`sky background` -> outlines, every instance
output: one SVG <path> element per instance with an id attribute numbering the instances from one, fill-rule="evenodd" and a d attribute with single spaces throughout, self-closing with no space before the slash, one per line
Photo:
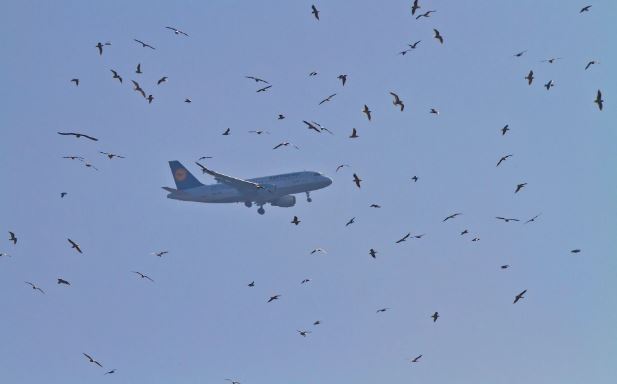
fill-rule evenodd
<path id="1" fill-rule="evenodd" d="M 589 13 L 579 14 L 579 1 L 421 1 L 422 10 L 437 9 L 430 18 L 417 20 L 410 14 L 411 1 L 319 1 L 320 22 L 311 17 L 311 2 L 291 1 L 131 1 L 17 1 L 5 2 L 0 17 L 0 104 L 2 187 L 0 191 L 0 249 L 13 257 L 0 257 L 0 381 L 8 383 L 223 383 L 226 377 L 249 383 L 373 383 L 378 382 L 469 383 L 614 383 L 617 376 L 617 208 L 615 88 L 617 2 L 595 0 Z M 335 180 L 330 187 L 313 193 L 310 205 L 302 194 L 293 208 L 267 207 L 264 217 L 240 204 L 210 205 L 169 200 L 160 186 L 175 186 L 166 161 L 179 160 L 204 183 L 214 183 L 192 163 L 201 155 L 215 156 L 205 164 L 219 172 L 243 178 L 305 170 L 321 171 Z M 130 88 L 132 78 L 156 98 L 151 105 Z M 261 94 L 246 74 L 268 79 L 274 87 Z M 334 132 L 319 134 L 306 129 L 301 120 L 315 120 Z M 98 143 L 55 134 L 59 131 L 83 132 L 99 138 Z M 502 223 L 495 215 L 525 220 L 542 213 L 535 223 Z M 404 113 L 393 106 L 390 91 L 398 93 L 406 106 Z M 98 171 L 61 156 L 83 155 Z M 408 232 L 427 235 L 398 245 L 393 243 Z M 601 113 L 593 102 L 600 88 L 606 105 Z M 81 353 L 91 353 L 106 369 L 91 365 Z M 302 148 L 271 149 L 285 139 Z M 397 53 L 419 39 L 418 48 L 404 56 Z M 108 160 L 98 150 L 121 154 L 127 158 Z M 191 37 L 176 36 L 164 26 L 184 29 Z M 67 237 L 81 244 L 83 255 L 71 250 Z M 364 180 L 360 190 L 351 182 L 354 171 Z M 36 282 L 47 294 L 34 292 L 24 281 Z M 369 123 L 361 111 L 366 103 L 374 113 Z M 532 68 L 537 79 L 529 87 L 524 77 Z M 443 46 L 432 38 L 435 27 L 444 35 Z M 149 274 L 156 283 L 137 278 L 133 270 Z M 147 41 L 158 49 L 143 49 L 133 39 Z M 515 294 L 529 290 L 522 301 L 512 306 Z M 497 159 L 506 154 L 515 154 L 496 169 Z M 125 83 L 112 79 L 110 69 L 118 70 Z M 58 276 L 72 282 L 70 287 L 56 285 Z M 110 41 L 100 57 L 95 44 Z M 318 101 L 335 92 L 333 101 L 318 106 Z M 314 247 L 324 247 L 329 253 L 309 255 Z M 17 246 L 8 241 L 8 230 L 17 234 Z M 444 223 L 443 218 L 456 211 L 464 214 Z M 529 183 L 518 195 L 512 192 L 522 181 Z M 298 227 L 288 223 L 295 214 L 303 221 Z M 150 254 L 157 250 L 170 250 L 162 259 Z M 266 304 L 269 295 L 282 294 L 279 301 Z M 541 85 L 552 79 L 556 85 L 549 92 Z M 268 130 L 270 135 L 252 135 L 248 130 Z M 442 317 L 434 324 L 429 316 L 437 310 Z M 552 57 L 564 57 L 553 64 L 539 62 Z M 378 250 L 377 260 L 367 255 L 370 247 Z M 349 74 L 344 88 L 336 76 Z M 507 123 L 511 130 L 504 137 L 499 130 Z M 359 139 L 346 138 L 357 127 Z M 295 330 L 312 330 L 304 339 Z M 587 61 L 601 62 L 585 71 Z M 408 360 L 422 353 L 419 364 Z M 352 166 L 335 172 L 343 162 Z M 134 74 L 138 62 L 144 74 Z"/>

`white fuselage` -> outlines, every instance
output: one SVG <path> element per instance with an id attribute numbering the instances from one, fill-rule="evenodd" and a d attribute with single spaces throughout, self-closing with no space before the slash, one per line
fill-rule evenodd
<path id="1" fill-rule="evenodd" d="M 176 191 L 168 194 L 167 197 L 171 199 L 209 203 L 232 203 L 237 202 L 263 204 L 274 201 L 284 196 L 307 192 L 324 188 L 331 184 L 332 180 L 318 172 L 304 171 L 256 178 L 246 180 L 258 184 L 263 187 L 252 191 L 242 191 L 223 183 L 199 186 L 194 188 Z"/>

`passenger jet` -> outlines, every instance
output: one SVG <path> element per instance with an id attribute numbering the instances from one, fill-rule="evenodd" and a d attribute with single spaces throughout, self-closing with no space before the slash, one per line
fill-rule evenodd
<path id="1" fill-rule="evenodd" d="M 178 161 L 170 161 L 169 165 L 177 188 L 163 187 L 168 193 L 167 198 L 178 200 L 209 203 L 244 203 L 248 208 L 254 204 L 259 207 L 257 211 L 262 216 L 265 212 L 263 206 L 268 203 L 273 206 L 284 207 L 291 207 L 295 205 L 296 201 L 295 193 L 306 193 L 307 201 L 311 202 L 310 192 L 327 187 L 332 183 L 332 179 L 318 172 L 308 171 L 289 173 L 244 180 L 215 172 L 196 162 L 203 172 L 213 176 L 218 184 L 205 185 L 200 182 Z"/>

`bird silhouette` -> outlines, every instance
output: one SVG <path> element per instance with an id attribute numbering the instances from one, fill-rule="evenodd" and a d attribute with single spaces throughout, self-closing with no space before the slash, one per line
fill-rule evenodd
<path id="1" fill-rule="evenodd" d="M 397 106 L 401 107 L 400 108 L 401 113 L 404 109 L 404 104 L 396 93 L 392 92 L 389 93 L 394 97 L 393 104 L 393 105 Z"/>
<path id="2" fill-rule="evenodd" d="M 57 284 L 70 285 L 72 285 L 66 280 L 61 278 L 57 278 Z"/>
<path id="3" fill-rule="evenodd" d="M 354 173 L 353 176 L 353 181 L 359 189 L 361 187 L 361 183 L 362 179 L 361 179 L 357 176 L 358 175 Z"/>
<path id="4" fill-rule="evenodd" d="M 319 20 L 319 10 L 314 6 L 316 5 L 312 5 L 311 7 L 312 11 L 311 12 L 314 16 L 316 20 Z"/>
<path id="5" fill-rule="evenodd" d="M 434 33 L 434 38 L 437 39 L 442 45 L 444 42 L 444 40 L 442 36 L 438 30 L 437 29 L 433 29 Z M 432 11 L 428 11 L 427 13 L 431 12 Z M 426 17 L 428 17 L 427 15 Z"/>
<path id="6" fill-rule="evenodd" d="M 524 290 L 515 296 L 515 298 L 513 302 L 513 304 L 515 304 L 525 296 L 523 296 L 527 291 L 526 289 Z"/>
<path id="7" fill-rule="evenodd" d="M 522 183 L 518 184 L 515 190 L 515 193 L 517 193 L 528 184 L 526 183 Z"/>
<path id="8" fill-rule="evenodd" d="M 368 106 L 365 103 L 364 108 L 362 112 L 366 115 L 368 120 L 371 121 L 371 111 L 370 111 Z"/>
<path id="9" fill-rule="evenodd" d="M 93 363 L 99 366 L 99 367 L 103 367 L 99 362 L 95 360 L 89 355 L 85 353 L 82 354 L 88 359 L 90 363 Z"/>
<path id="10" fill-rule="evenodd" d="M 140 272 L 136 271 L 130 271 L 140 276 L 140 278 L 150 280 L 148 281 L 153 282 L 155 281 L 148 276 Z"/>
<path id="11" fill-rule="evenodd" d="M 18 239 L 17 238 L 14 233 L 14 232 L 9 231 L 9 236 L 10 234 L 9 241 L 13 242 L 14 245 L 16 245 Z"/>
<path id="12" fill-rule="evenodd" d="M 419 4 L 418 3 L 419 0 L 414 0 L 412 5 L 411 8 L 412 17 L 416 13 L 417 9 L 421 8 Z"/>
<path id="13" fill-rule="evenodd" d="M 357 132 L 356 128 L 352 128 L 352 132 L 350 136 L 348 137 L 351 138 L 358 138 Z"/>
<path id="14" fill-rule="evenodd" d="M 38 287 L 34 284 L 30 282 L 28 282 L 26 281 L 25 283 L 31 286 L 33 290 L 35 290 L 39 291 L 44 294 L 46 293 L 42 290 L 42 289 Z"/>
<path id="15" fill-rule="evenodd" d="M 294 216 L 292 221 L 290 222 L 293 224 L 297 226 L 301 221 L 299 220 L 297 216 Z"/>
<path id="16" fill-rule="evenodd" d="M 462 214 L 463 213 L 456 213 L 452 214 L 443 219 L 442 223 L 443 222 L 444 222 L 450 219 L 452 219 Z"/>
<path id="17" fill-rule="evenodd" d="M 349 75 L 345 74 L 342 74 L 338 76 L 337 79 L 341 80 L 342 84 L 342 87 L 343 85 L 344 87 L 347 80 L 347 76 Z"/>
<path id="18" fill-rule="evenodd" d="M 75 242 L 69 238 L 70 239 L 67 239 L 70 244 L 71 244 L 71 248 L 76 250 L 77 252 L 81 254 L 82 252 L 79 245 Z"/>
<path id="19" fill-rule="evenodd" d="M 118 79 L 121 84 L 123 81 L 122 77 L 117 73 L 118 72 L 112 69 L 110 69 L 111 73 L 112 71 L 113 77 L 111 78 Z"/>
<path id="20" fill-rule="evenodd" d="M 94 137 L 80 133 L 70 132 L 56 132 L 60 135 L 64 135 L 75 136 L 76 138 L 80 138 L 83 137 L 90 140 L 94 141 L 98 141 L 98 139 Z"/>
<path id="21" fill-rule="evenodd" d="M 434 322 L 436 322 L 439 317 L 440 317 L 438 312 L 437 311 L 430 317 L 432 317 Z"/>
<path id="22" fill-rule="evenodd" d="M 79 84 L 80 80 L 78 78 L 74 78 L 70 80 L 72 82 L 76 85 L 74 86 L 79 86 Z"/>
<path id="23" fill-rule="evenodd" d="M 597 104 L 600 111 L 602 111 L 603 107 L 603 104 L 604 100 L 602 98 L 602 94 L 600 90 L 598 90 L 594 102 L 595 103 Z"/>
<path id="24" fill-rule="evenodd" d="M 272 296 L 268 299 L 267 303 L 269 303 L 275 300 L 278 300 L 279 299 L 281 295 L 277 294 L 277 295 Z"/>
<path id="25" fill-rule="evenodd" d="M 509 158 L 513 156 L 512 154 L 508 154 L 510 155 L 506 155 L 502 157 L 501 157 L 496 166 L 497 167 L 504 161 Z"/>
<path id="26" fill-rule="evenodd" d="M 153 46 L 142 41 L 137 39 L 132 39 L 136 42 L 142 45 L 143 48 L 149 48 L 153 50 L 157 49 L 153 47 Z"/>
<path id="27" fill-rule="evenodd" d="M 142 74 L 143 72 L 141 70 L 141 64 L 139 63 L 138 62 L 135 73 L 138 74 Z"/>
<path id="28" fill-rule="evenodd" d="M 165 28 L 173 31 L 175 35 L 185 35 L 183 36 L 189 37 L 189 35 L 183 31 L 174 27 L 166 26 Z"/>
<path id="29" fill-rule="evenodd" d="M 369 250 L 369 254 L 372 258 L 376 259 L 376 256 L 378 252 L 372 248 Z"/>
<path id="30" fill-rule="evenodd" d="M 533 70 L 530 70 L 528 74 L 525 78 L 528 82 L 528 85 L 531 85 L 533 81 L 534 77 Z"/>

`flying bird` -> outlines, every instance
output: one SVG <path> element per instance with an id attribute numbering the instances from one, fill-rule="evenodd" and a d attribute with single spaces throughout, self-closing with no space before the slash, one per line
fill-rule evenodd
<path id="1" fill-rule="evenodd" d="M 466 229 L 464 230 L 460 233 L 461 236 L 469 233 L 470 232 Z"/>
<path id="2" fill-rule="evenodd" d="M 342 164 L 338 166 L 337 167 L 335 171 L 336 172 L 337 172 L 342 168 L 347 167 L 351 167 L 347 164 Z"/>
<path id="3" fill-rule="evenodd" d="M 76 250 L 77 252 L 81 254 L 82 252 L 79 245 L 75 242 L 69 238 L 70 239 L 67 239 L 70 244 L 71 244 L 71 248 Z"/>
<path id="4" fill-rule="evenodd" d="M 498 166 L 504 161 L 510 157 L 514 156 L 511 154 L 508 155 L 504 155 L 506 156 L 501 157 L 496 166 Z"/>
<path id="5" fill-rule="evenodd" d="M 385 312 L 391 308 L 382 308 L 377 310 L 376 309 L 376 313 L 381 313 Z"/>
<path id="6" fill-rule="evenodd" d="M 85 353 L 82 354 L 88 359 L 90 363 L 93 363 L 99 366 L 99 367 L 103 367 L 99 362 L 95 360 L 89 355 Z"/>
<path id="7" fill-rule="evenodd" d="M 400 239 L 395 242 L 396 244 L 404 242 L 411 236 L 411 233 L 409 233 L 407 234 Z"/>
<path id="8" fill-rule="evenodd" d="M 269 82 L 260 78 L 252 76 L 245 76 L 245 78 L 254 80 L 254 81 L 258 83 L 261 82 L 268 84 L 270 84 Z"/>
<path id="9" fill-rule="evenodd" d="M 130 271 L 138 275 L 143 279 L 145 278 L 146 279 L 152 282 L 154 282 L 155 281 L 148 276 L 140 272 L 136 271 Z"/>
<path id="10" fill-rule="evenodd" d="M 187 103 L 192 103 L 192 100 L 189 98 L 185 98 L 184 102 Z"/>
<path id="11" fill-rule="evenodd" d="M 63 198 L 69 193 L 65 192 L 61 192 L 60 196 L 62 197 L 60 198 Z"/>
<path id="12" fill-rule="evenodd" d="M 312 71 L 309 73 L 309 77 L 312 77 L 317 76 L 318 72 L 314 71 Z"/>
<path id="13" fill-rule="evenodd" d="M 306 337 L 307 335 L 307 334 L 311 333 L 311 331 L 303 330 L 297 330 L 297 331 L 301 336 Z"/>
<path id="14" fill-rule="evenodd" d="M 501 220 L 507 223 L 511 221 L 515 221 L 516 222 L 520 221 L 519 219 L 513 218 L 497 217 L 496 218 L 496 219 Z"/>
<path id="15" fill-rule="evenodd" d="M 523 50 L 523 51 L 517 53 L 512 56 L 519 57 L 520 57 L 527 52 L 527 50 Z"/>
<path id="16" fill-rule="evenodd" d="M 294 216 L 292 221 L 290 222 L 293 224 L 297 226 L 301 221 L 299 220 L 297 216 Z"/>
<path id="17" fill-rule="evenodd" d="M 358 138 L 359 136 L 358 137 L 356 128 L 352 128 L 352 134 L 348 137 L 351 138 Z"/>
<path id="18" fill-rule="evenodd" d="M 418 176 L 414 175 L 411 179 L 412 180 L 415 182 L 417 182 L 419 180 Z"/>
<path id="19" fill-rule="evenodd" d="M 230 128 L 228 128 L 221 134 L 224 135 L 229 135 L 230 133 Z"/>
<path id="20" fill-rule="evenodd" d="M 427 18 L 430 17 L 431 13 L 435 13 L 437 11 L 435 10 L 430 10 L 426 12 L 417 16 L 416 15 L 416 20 L 417 20 L 423 17 Z"/>
<path id="21" fill-rule="evenodd" d="M 594 60 L 590 60 L 592 61 L 589 61 L 585 67 L 585 71 L 586 70 L 592 65 L 598 64 L 598 62 Z"/>
<path id="22" fill-rule="evenodd" d="M 151 94 L 150 93 L 146 99 L 147 100 L 150 105 L 154 99 L 153 95 Z"/>
<path id="23" fill-rule="evenodd" d="M 511 266 L 507 264 L 505 265 L 501 265 L 500 268 L 502 269 L 506 269 L 510 267 Z"/>
<path id="24" fill-rule="evenodd" d="M 336 93 L 335 93 L 333 94 L 332 94 L 327 97 L 321 101 L 320 101 L 318 105 L 320 105 L 326 102 L 332 101 L 331 100 L 335 95 L 336 97 Z"/>
<path id="25" fill-rule="evenodd" d="M 114 158 L 114 157 L 119 158 L 125 159 L 124 158 L 126 157 L 119 155 L 115 154 L 101 151 L 99 151 L 99 153 L 104 155 L 108 157 L 110 160 Z"/>
<path id="26" fill-rule="evenodd" d="M 118 72 L 112 69 L 109 70 L 112 72 L 113 76 L 114 79 L 118 79 L 121 84 L 123 81 L 122 77 L 117 73 Z"/>
<path id="27" fill-rule="evenodd" d="M 249 287 L 254 287 L 255 285 L 255 281 L 251 281 L 252 282 L 247 285 Z"/>
<path id="28" fill-rule="evenodd" d="M 104 374 L 104 375 L 111 374 L 115 373 L 116 371 L 116 369 L 113 369 L 109 371 Z"/>
<path id="29" fill-rule="evenodd" d="M 277 294 L 277 295 L 272 296 L 268 299 L 267 303 L 269 303 L 275 300 L 278 300 L 281 295 Z"/>
<path id="30" fill-rule="evenodd" d="M 266 134 L 270 134 L 270 132 L 262 130 L 252 130 L 247 132 L 252 133 L 254 133 L 258 135 Z"/>
<path id="31" fill-rule="evenodd" d="M 515 304 L 521 299 L 525 297 L 523 295 L 527 292 L 526 288 L 525 290 L 521 292 L 517 295 L 516 294 L 515 298 L 513 302 L 513 304 Z"/>
<path id="32" fill-rule="evenodd" d="M 579 249 L 575 249 L 571 250 L 571 253 L 579 253 L 582 251 Z"/>
<path id="33" fill-rule="evenodd" d="M 422 41 L 420 40 L 416 41 L 416 42 L 412 44 L 408 44 L 408 45 L 410 48 L 411 49 L 416 49 L 417 45 Z"/>
<path id="34" fill-rule="evenodd" d="M 283 114 L 279 114 L 277 119 L 280 120 L 286 119 L 285 118 L 285 116 Z"/>
<path id="35" fill-rule="evenodd" d="M 132 39 L 136 42 L 142 45 L 143 48 L 150 48 L 154 50 L 156 49 L 152 46 L 142 41 L 137 39 Z"/>
<path id="36" fill-rule="evenodd" d="M 264 92 L 273 86 L 271 85 L 267 85 L 269 86 L 266 86 L 257 90 L 256 92 L 258 93 L 260 92 Z"/>
<path id="37" fill-rule="evenodd" d="M 434 322 L 436 322 L 439 317 L 440 317 L 437 311 L 430 317 L 432 317 Z"/>
<path id="38" fill-rule="evenodd" d="M 27 284 L 31 286 L 33 290 L 37 290 L 44 294 L 46 293 L 42 290 L 42 289 L 38 287 L 34 284 L 30 282 L 24 282 Z"/>
<path id="39" fill-rule="evenodd" d="M 525 222 L 524 224 L 531 223 L 529 222 L 533 222 L 542 214 L 538 214 L 536 215 L 530 219 Z"/>
<path id="40" fill-rule="evenodd" d="M 355 221 L 355 217 L 352 217 L 345 225 L 346 227 L 354 223 Z"/>
<path id="41" fill-rule="evenodd" d="M 165 250 L 161 251 L 157 251 L 150 254 L 157 256 L 158 257 L 162 257 L 164 255 L 169 253 L 169 251 Z"/>
<path id="42" fill-rule="evenodd" d="M 325 249 L 321 248 L 317 248 L 313 249 L 310 253 L 311 254 L 318 253 L 316 252 L 323 253 L 327 253 L 327 251 Z"/>
<path id="43" fill-rule="evenodd" d="M 375 250 L 371 248 L 369 251 L 369 255 L 373 258 L 376 259 L 376 254 L 379 253 Z"/>
<path id="44" fill-rule="evenodd" d="M 347 80 L 347 76 L 349 75 L 346 74 L 342 74 L 338 76 L 337 79 L 341 80 L 342 84 L 342 86 L 344 86 Z"/>
<path id="45" fill-rule="evenodd" d="M 98 47 L 99 55 L 102 55 L 103 53 L 103 46 L 109 46 L 112 44 L 108 42 L 104 43 L 98 42 L 96 46 L 97 49 Z"/>
<path id="46" fill-rule="evenodd" d="M 173 31 L 175 35 L 181 35 L 179 34 L 189 37 L 189 35 L 183 31 L 173 27 L 167 26 L 165 28 Z"/>
<path id="47" fill-rule="evenodd" d="M 419 360 L 422 356 L 422 354 L 418 356 L 411 360 L 411 362 L 415 363 L 419 361 Z"/>
<path id="48" fill-rule="evenodd" d="M 378 204 L 372 203 L 374 204 L 372 204 L 368 207 L 375 208 L 380 208 L 382 207 Z"/>
<path id="49" fill-rule="evenodd" d="M 527 183 L 522 183 L 518 184 L 515 190 L 515 193 L 519 192 L 521 189 L 527 185 Z"/>
<path id="50" fill-rule="evenodd" d="M 361 112 L 365 113 L 369 121 L 371 121 L 371 111 L 370 111 L 368 106 L 365 103 L 363 111 Z"/>
<path id="51" fill-rule="evenodd" d="M 157 85 L 159 85 L 167 81 L 168 77 L 166 76 L 164 76 L 157 81 Z"/>
<path id="52" fill-rule="evenodd" d="M 311 280 L 307 278 L 306 278 L 302 280 L 301 283 L 302 284 L 304 284 L 310 282 Z"/>
<path id="53" fill-rule="evenodd" d="M 511 130 L 509 128 L 509 124 L 507 124 L 501 129 L 502 135 L 502 136 L 506 134 L 507 132 L 507 131 Z"/>
<path id="54" fill-rule="evenodd" d="M 75 83 L 76 86 L 79 86 L 79 80 L 78 78 L 74 78 L 70 80 L 71 82 Z"/>
<path id="55" fill-rule="evenodd" d="M 479 237 L 475 237 L 470 241 L 475 242 L 480 241 L 480 238 Z"/>
<path id="56" fill-rule="evenodd" d="M 57 284 L 71 285 L 68 281 L 61 278 L 58 278 L 57 280 Z"/>
<path id="57" fill-rule="evenodd" d="M 139 62 L 138 65 L 137 65 L 135 73 L 140 74 L 144 73 L 141 70 L 141 65 Z"/>
<path id="58" fill-rule="evenodd" d="M 593 5 L 586 5 L 588 6 L 584 6 L 579 12 L 579 13 L 588 12 L 589 12 L 589 11 L 592 6 Z"/>
<path id="59" fill-rule="evenodd" d="M 533 74 L 533 70 L 530 70 L 528 74 L 525 78 L 528 82 L 528 85 L 531 85 L 534 78 Z"/>
<path id="60" fill-rule="evenodd" d="M 361 187 L 361 183 L 362 179 L 361 179 L 357 176 L 358 175 L 354 173 L 353 176 L 353 181 L 359 189 Z"/>
<path id="61" fill-rule="evenodd" d="M 551 87 L 554 87 L 555 83 L 554 84 L 553 80 L 549 80 L 545 85 L 544 83 L 544 87 L 548 90 L 550 90 Z"/>
<path id="62" fill-rule="evenodd" d="M 431 108 L 429 112 L 432 114 L 439 115 L 439 110 L 435 109 L 436 108 Z"/>
<path id="63" fill-rule="evenodd" d="M 146 95 L 144 90 L 140 87 L 139 83 L 133 80 L 131 80 L 134 86 L 133 90 L 139 92 L 145 99 L 146 97 Z"/>
<path id="64" fill-rule="evenodd" d="M 445 217 L 447 218 L 444 218 L 442 222 L 444 222 L 450 219 L 452 219 L 458 216 L 459 215 L 463 214 L 461 213 L 453 213 L 455 214 L 450 214 L 452 215 Z"/>
<path id="65" fill-rule="evenodd" d="M 560 57 L 556 57 L 558 58 L 553 58 L 542 60 L 540 61 L 542 62 L 546 62 L 551 64 L 558 60 L 563 59 Z"/>
<path id="66" fill-rule="evenodd" d="M 321 324 L 320 320 L 316 320 L 318 321 L 313 322 L 313 325 L 316 326 Z"/>
<path id="67" fill-rule="evenodd" d="M 79 156 L 63 156 L 63 158 L 67 159 L 83 161 L 86 160 L 83 157 Z"/>
<path id="68" fill-rule="evenodd" d="M 399 55 L 403 55 L 403 56 L 407 54 L 407 53 L 411 51 L 411 49 L 407 49 L 407 50 L 400 51 L 399 54 Z"/>
<path id="69" fill-rule="evenodd" d="M 83 137 L 93 141 L 98 141 L 98 139 L 91 136 L 80 133 L 68 132 L 56 132 L 60 135 L 65 135 L 76 136 L 74 137 L 79 138 Z"/>
<path id="70" fill-rule="evenodd" d="M 10 235 L 9 241 L 12 241 L 15 246 L 18 239 L 17 238 L 13 232 L 9 231 L 9 235 Z"/>
<path id="71" fill-rule="evenodd" d="M 438 40 L 442 45 L 444 41 L 444 40 L 440 33 L 437 29 L 433 29 L 434 33 L 434 38 Z M 427 13 L 431 12 L 432 11 L 428 11 Z"/>
<path id="72" fill-rule="evenodd" d="M 287 141 L 277 144 L 274 148 L 273 146 L 273 150 L 285 146 L 285 147 L 291 145 L 295 148 L 297 149 L 301 149 L 299 147 L 289 142 L 285 142 Z"/>
<path id="73" fill-rule="evenodd" d="M 311 13 L 313 14 L 317 21 L 318 19 L 319 21 L 319 12 L 317 8 L 316 9 L 315 5 L 312 5 L 311 8 L 312 8 L 312 12 Z"/>
<path id="74" fill-rule="evenodd" d="M 417 10 L 418 9 L 422 7 L 418 4 L 418 0 L 414 0 L 412 5 L 411 7 L 411 11 L 412 15 L 416 15 L 415 14 Z"/>
<path id="75" fill-rule="evenodd" d="M 397 94 L 393 92 L 388 92 L 394 97 L 393 104 L 395 106 L 399 105 L 401 113 L 404 109 L 404 103 L 402 102 Z"/>
<path id="76" fill-rule="evenodd" d="M 319 133 L 321 133 L 321 129 L 317 127 L 314 123 L 315 122 L 311 123 L 307 121 L 303 120 L 303 123 L 306 124 L 308 129 L 310 129 L 314 130 Z"/>
<path id="77" fill-rule="evenodd" d="M 604 100 L 602 98 L 602 94 L 600 90 L 598 90 L 596 95 L 596 99 L 594 101 L 598 106 L 598 107 L 601 112 L 603 108 L 603 104 Z"/>

